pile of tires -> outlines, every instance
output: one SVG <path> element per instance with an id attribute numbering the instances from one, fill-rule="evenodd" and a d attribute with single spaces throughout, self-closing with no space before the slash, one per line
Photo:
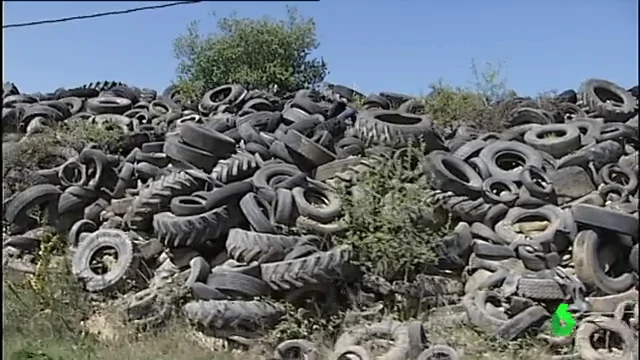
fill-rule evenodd
<path id="1" fill-rule="evenodd" d="M 191 299 L 181 307 L 184 315 L 217 337 L 252 339 L 282 319 L 286 309 L 269 298 L 295 303 L 322 297 L 325 303 L 341 302 L 336 284 L 360 282 L 363 293 L 392 292 L 406 297 L 446 299 L 447 307 L 433 309 L 433 317 L 444 312 L 502 339 L 512 340 L 549 322 L 556 307 L 565 302 L 579 322 L 575 334 L 566 339 L 547 337 L 552 344 L 561 343 L 586 359 L 609 358 L 588 339 L 600 329 L 619 335 L 622 359 L 637 355 L 638 313 L 638 103 L 631 93 L 606 80 L 589 79 L 577 93 L 571 89 L 557 96 L 555 111 L 543 110 L 529 99 L 507 99 L 503 133 L 486 133 L 462 125 L 449 133 L 438 129 L 429 116 L 421 113 L 419 100 L 402 94 L 382 93 L 368 96 L 359 110 L 351 103 L 356 91 L 337 84 L 323 91 L 303 90 L 281 97 L 236 85 L 225 85 L 207 92 L 198 104 L 189 103 L 171 86 L 161 94 L 115 82 L 100 82 L 47 94 L 22 94 L 11 82 L 3 85 L 3 132 L 16 132 L 27 138 L 44 129 L 81 122 L 122 129 L 134 149 L 122 155 L 105 153 L 98 143 L 78 151 L 70 148 L 53 149 L 63 160 L 58 167 L 37 171 L 38 184 L 14 195 L 3 187 L 3 217 L 9 233 L 3 244 L 3 268 L 23 272 L 35 272 L 32 260 L 45 230 L 67 235 L 73 273 L 87 291 L 106 294 L 129 292 L 119 303 L 132 323 L 143 326 L 159 325 L 172 313 L 176 297 Z M 350 262 L 352 248 L 331 245 L 331 236 L 346 231 L 337 185 L 355 189 L 361 169 L 375 167 L 381 153 L 392 154 L 417 143 L 427 156 L 417 169 L 430 183 L 428 207 L 444 208 L 458 221 L 453 233 L 443 238 L 437 264 L 459 278 L 420 275 L 411 283 L 362 276 Z M 368 339 L 385 336 L 394 340 L 384 359 L 459 359 L 464 349 L 428 344 L 421 323 L 384 320 L 347 329 L 335 344 L 335 359 L 370 359 Z M 293 349 L 310 360 L 320 355 L 309 341 L 293 339 L 278 346 L 274 358 L 286 358 Z M 35 208 L 48 214 L 44 229 L 31 214 Z M 185 294 L 166 291 L 170 284 L 178 284 Z"/>

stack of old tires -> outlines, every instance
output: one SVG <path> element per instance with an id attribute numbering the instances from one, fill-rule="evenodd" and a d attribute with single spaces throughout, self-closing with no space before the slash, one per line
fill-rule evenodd
<path id="1" fill-rule="evenodd" d="M 3 186 L 3 216 L 10 236 L 4 242 L 3 267 L 26 273 L 35 271 L 32 260 L 45 230 L 65 234 L 72 254 L 72 271 L 88 291 L 108 294 L 129 292 L 120 303 L 132 323 L 143 326 L 159 325 L 171 314 L 177 297 L 191 299 L 182 306 L 183 314 L 215 336 L 228 339 L 252 339 L 282 319 L 286 308 L 271 298 L 297 304 L 309 299 L 335 305 L 342 301 L 337 283 L 362 281 L 363 291 L 379 292 L 381 288 L 440 288 L 416 296 L 449 296 L 451 305 L 433 310 L 434 314 L 459 312 L 458 318 L 507 341 L 550 322 L 557 305 L 565 302 L 579 322 L 574 335 L 566 339 L 547 337 L 552 344 L 562 344 L 587 360 L 637 357 L 638 305 L 638 106 L 633 94 L 608 81 L 589 79 L 578 92 L 569 90 L 556 97 L 554 110 L 544 110 L 529 98 L 506 99 L 505 132 L 487 134 L 463 125 L 449 133 L 440 132 L 428 115 L 421 115 L 421 101 L 403 94 L 385 93 L 367 96 L 360 111 L 350 103 L 356 91 L 336 84 L 325 91 L 303 90 L 281 97 L 236 85 L 225 85 L 207 92 L 198 104 L 188 102 L 171 86 L 161 94 L 115 82 L 100 82 L 49 94 L 23 94 L 11 83 L 3 84 L 3 131 L 23 134 L 22 140 L 38 132 L 83 122 L 123 132 L 128 147 L 123 154 L 106 154 L 97 143 L 78 150 L 63 147 L 50 150 L 60 159 L 58 167 L 36 171 L 37 184 L 14 195 Z M 413 283 L 386 284 L 384 279 L 363 278 L 350 262 L 351 248 L 331 245 L 331 236 L 347 231 L 336 186 L 355 187 L 362 168 L 375 168 L 379 153 L 392 154 L 416 142 L 427 155 L 419 170 L 431 185 L 427 207 L 444 208 L 459 222 L 438 253 L 441 268 L 462 275 L 459 280 L 421 274 Z M 464 350 L 428 343 L 421 323 L 384 320 L 346 329 L 334 344 L 335 359 L 370 359 L 372 341 L 382 336 L 393 339 L 384 359 L 458 359 Z M 286 358 L 296 351 L 308 360 L 320 356 L 316 347 L 306 340 L 291 340 L 276 348 L 275 358 Z M 620 350 L 597 350 L 589 338 L 601 329 L 618 336 Z M 45 227 L 31 215 L 37 209 L 47 214 Z M 176 283 L 183 292 L 168 291 Z"/>

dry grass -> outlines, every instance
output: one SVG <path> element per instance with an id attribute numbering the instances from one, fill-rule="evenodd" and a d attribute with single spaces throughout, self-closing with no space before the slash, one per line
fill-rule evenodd
<path id="1" fill-rule="evenodd" d="M 47 291 L 38 293 L 24 283 L 13 280 L 10 284 L 7 275 L 3 283 L 4 303 L 3 359 L 18 360 L 34 359 L 71 360 L 146 360 L 205 359 L 228 360 L 241 360 L 264 359 L 267 352 L 264 347 L 246 350 L 231 348 L 223 341 L 204 336 L 180 319 L 175 320 L 156 332 L 139 333 L 126 326 L 114 315 L 115 311 L 104 304 L 92 303 L 68 276 L 60 272 L 52 272 L 46 281 L 49 286 Z M 435 315 L 425 315 L 423 319 L 431 344 L 447 344 L 463 351 L 463 359 L 477 360 L 484 359 L 500 360 L 505 359 L 539 360 L 550 358 L 545 345 L 533 340 L 527 339 L 509 342 L 500 342 L 463 324 L 454 321 L 454 312 Z M 329 358 L 329 341 L 318 341 L 323 358 Z"/>

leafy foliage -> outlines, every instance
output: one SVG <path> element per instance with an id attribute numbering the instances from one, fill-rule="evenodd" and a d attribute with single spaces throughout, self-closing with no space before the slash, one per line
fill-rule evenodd
<path id="1" fill-rule="evenodd" d="M 428 184 L 416 169 L 424 153 L 414 148 L 406 148 L 391 155 L 381 155 L 373 161 L 370 168 L 360 173 L 358 184 L 348 192 L 342 189 L 347 222 L 349 226 L 345 237 L 337 239 L 338 243 L 350 244 L 354 249 L 354 254 L 358 257 L 357 261 L 364 271 L 390 280 L 406 278 L 427 270 L 433 266 L 435 258 L 432 247 L 447 230 L 447 217 L 426 207 L 426 200 Z"/>
<path id="2" fill-rule="evenodd" d="M 286 20 L 277 20 L 267 17 L 257 19 L 239 18 L 234 15 L 222 18 L 217 23 L 217 33 L 201 35 L 198 22 L 191 23 L 186 32 L 174 41 L 174 54 L 179 61 L 178 70 L 177 85 L 187 97 L 193 100 L 201 96 L 207 91 L 223 84 L 236 83 L 251 89 L 255 88 L 277 90 L 276 92 L 288 92 L 321 82 L 327 74 L 327 65 L 324 60 L 311 57 L 311 52 L 319 47 L 314 19 L 300 16 L 295 8 L 288 8 Z"/>
<path id="3" fill-rule="evenodd" d="M 432 92 L 424 98 L 426 112 L 441 126 L 454 126 L 464 123 L 482 129 L 490 131 L 499 131 L 501 127 L 498 104 L 517 95 L 506 86 L 506 81 L 501 74 L 501 67 L 487 64 L 481 69 L 473 62 L 471 68 L 474 78 L 472 86 L 462 87 L 453 87 L 442 80 L 430 86 Z"/>

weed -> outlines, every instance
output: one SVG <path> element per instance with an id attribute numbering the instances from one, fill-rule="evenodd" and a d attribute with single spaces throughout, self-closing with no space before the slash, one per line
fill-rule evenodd
<path id="1" fill-rule="evenodd" d="M 421 151 L 410 147 L 391 156 L 381 155 L 372 167 L 361 174 L 357 185 L 349 191 L 341 189 L 346 215 L 345 219 L 349 226 L 346 236 L 337 238 L 335 242 L 349 244 L 354 248 L 355 261 L 365 271 L 391 280 L 411 277 L 432 267 L 435 259 L 433 246 L 447 228 L 446 221 L 435 215 L 429 218 L 435 223 L 422 222 L 418 223 L 416 219 L 430 211 L 426 206 L 426 191 L 428 184 L 416 171 L 416 167 L 423 156 Z"/>

